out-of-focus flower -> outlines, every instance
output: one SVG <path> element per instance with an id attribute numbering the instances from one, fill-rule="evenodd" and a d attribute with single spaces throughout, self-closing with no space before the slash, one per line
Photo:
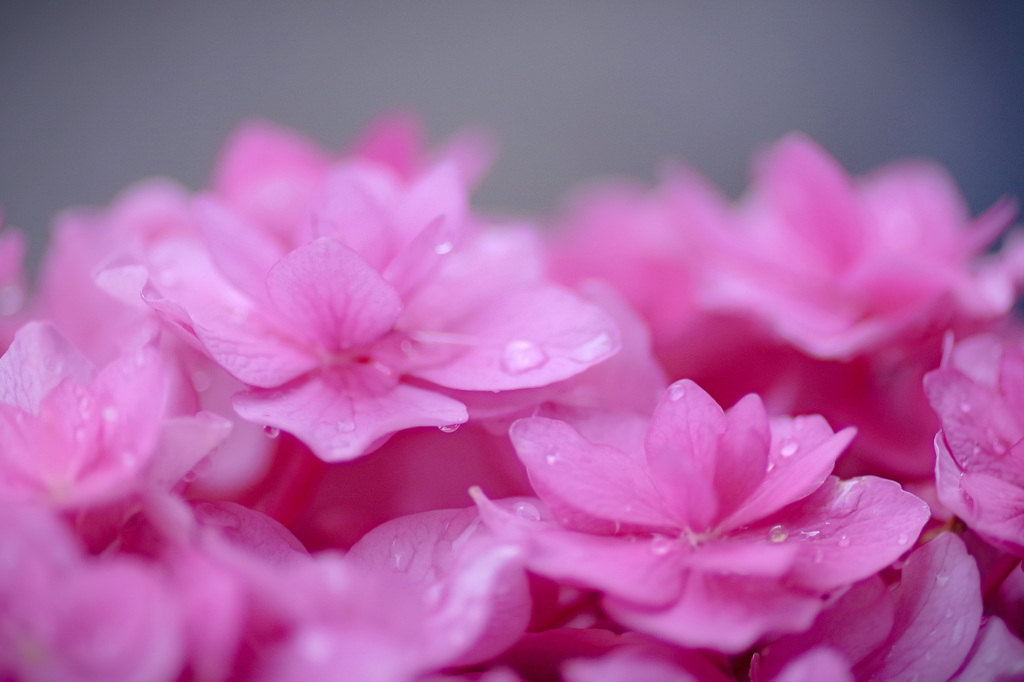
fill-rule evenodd
<path id="1" fill-rule="evenodd" d="M 926 375 L 925 388 L 932 405 L 942 420 L 942 429 L 935 438 L 936 463 L 935 470 L 937 490 L 941 502 L 984 538 L 1019 556 L 1024 556 L 1024 449 L 1024 352 L 1018 344 L 985 334 L 955 344 L 940 368 Z"/>
<path id="2" fill-rule="evenodd" d="M 752 672 L 753 681 L 772 680 L 789 662 L 815 650 L 827 650 L 839 654 L 856 680 L 888 681 L 917 679 L 948 680 L 956 673 L 970 653 L 981 623 L 982 608 L 977 567 L 962 542 L 954 534 L 944 533 L 914 550 L 903 565 L 898 585 L 890 589 L 880 577 L 873 577 L 854 586 L 818 618 L 807 632 L 784 636 L 761 650 Z"/>
<path id="3" fill-rule="evenodd" d="M 143 347 L 112 362 L 98 371 L 47 322 L 33 322 L 21 328 L 0 364 L 0 497 L 11 500 L 44 502 L 67 508 L 94 505 L 151 488 L 168 490 L 229 433 L 230 423 L 215 415 L 178 416 L 166 414 L 166 385 L 163 361 L 152 347 Z"/>
<path id="4" fill-rule="evenodd" d="M 552 514 L 533 501 L 506 502 L 502 507 L 477 496 L 484 520 L 498 535 L 523 546 L 529 569 L 552 578 L 602 591 L 607 612 L 625 625 L 686 645 L 739 652 L 770 632 L 801 630 L 809 625 L 823 605 L 822 596 L 873 574 L 906 552 L 928 518 L 927 506 L 892 482 L 867 476 L 843 482 L 828 476 L 836 459 L 853 436 L 852 429 L 834 434 L 821 417 L 768 418 L 758 397 L 749 395 L 726 413 L 694 383 L 684 380 L 670 386 L 650 421 L 623 415 L 600 415 L 575 425 L 543 418 L 521 419 L 510 434 L 535 488 Z"/>

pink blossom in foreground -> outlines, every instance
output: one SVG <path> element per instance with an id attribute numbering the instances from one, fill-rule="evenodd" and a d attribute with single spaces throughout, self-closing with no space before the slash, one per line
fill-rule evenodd
<path id="1" fill-rule="evenodd" d="M 935 437 L 936 463 L 935 476 L 939 499 L 970 527 L 988 540 L 1019 556 L 1024 556 L 1024 446 L 1021 441 L 1024 436 L 1024 351 L 1018 345 L 987 335 L 968 339 L 955 345 L 941 368 L 926 376 L 925 387 L 931 404 L 942 420 L 942 431 Z"/>
<path id="2" fill-rule="evenodd" d="M 918 680 L 949 680 L 967 660 L 980 625 L 982 609 L 977 567 L 961 541 L 952 534 L 944 533 L 913 551 L 902 568 L 898 585 L 890 590 L 879 577 L 873 577 L 856 585 L 820 616 L 808 632 L 784 636 L 761 651 L 752 675 L 754 682 L 776 679 L 777 672 L 791 660 L 809 651 L 825 649 L 840 654 L 856 680 L 887 682 Z"/>
<path id="3" fill-rule="evenodd" d="M 292 140 L 263 131 L 239 134 L 225 154 L 217 185 L 229 189 L 197 199 L 194 215 L 204 239 L 183 238 L 154 245 L 146 255 L 150 276 L 144 296 L 155 308 L 195 337 L 215 361 L 253 389 L 236 397 L 234 407 L 246 419 L 295 433 L 326 461 L 352 459 L 377 446 L 393 432 L 413 426 L 443 426 L 466 421 L 466 408 L 444 391 L 503 391 L 541 386 L 570 377 L 611 356 L 618 348 L 618 330 L 600 310 L 542 278 L 540 244 L 531 229 L 512 227 L 483 229 L 466 214 L 464 185 L 454 164 L 442 161 L 407 180 L 381 166 L 354 157 L 320 170 Z M 268 163 L 251 167 L 234 162 L 236 154 L 248 158 L 267 148 Z M 267 183 L 274 179 L 295 185 L 279 194 L 290 202 L 277 205 Z"/>
<path id="4" fill-rule="evenodd" d="M 836 458 L 854 435 L 851 429 L 835 434 L 820 417 L 768 419 L 758 397 L 749 395 L 726 413 L 692 381 L 672 384 L 649 422 L 625 415 L 601 415 L 576 425 L 544 418 L 522 419 L 511 428 L 513 442 L 550 514 L 537 502 L 522 501 L 500 505 L 478 498 L 483 518 L 496 534 L 522 546 L 527 566 L 541 575 L 603 591 L 605 610 L 622 624 L 686 645 L 739 652 L 771 632 L 801 630 L 809 625 L 823 605 L 822 596 L 873 574 L 906 552 L 929 516 L 926 505 L 891 482 L 869 476 L 842 482 L 828 476 Z"/>
<path id="5" fill-rule="evenodd" d="M 63 507 L 76 507 L 107 502 L 132 492 L 143 492 L 149 488 L 168 490 L 227 435 L 231 423 L 215 415 L 173 416 L 165 413 L 166 383 L 162 358 L 152 347 L 142 347 L 98 371 L 48 323 L 34 322 L 21 328 L 0 364 L 0 498 L 44 502 Z"/>
<path id="6" fill-rule="evenodd" d="M 168 585 L 142 562 L 126 557 L 96 559 L 85 556 L 83 550 L 59 520 L 41 508 L 1 502 L 0 511 L 0 677 L 35 682 L 160 682 L 177 677 L 182 665 L 183 646 L 179 612 Z"/>

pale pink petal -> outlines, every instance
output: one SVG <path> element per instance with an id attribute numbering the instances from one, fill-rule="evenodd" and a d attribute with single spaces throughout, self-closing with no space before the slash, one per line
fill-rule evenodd
<path id="1" fill-rule="evenodd" d="M 762 401 L 757 395 L 749 394 L 726 412 L 726 429 L 719 441 L 717 459 L 714 470 L 714 484 L 719 504 L 718 517 L 725 516 L 744 503 L 765 477 L 769 460 L 771 437 L 768 418 Z"/>
<path id="2" fill-rule="evenodd" d="M 861 663 L 856 669 L 859 677 L 895 682 L 922 679 L 946 680 L 956 673 L 970 651 L 980 626 L 982 606 L 977 565 L 959 538 L 950 533 L 944 533 L 912 552 L 903 568 L 899 585 L 893 592 L 895 603 L 895 622 L 889 641 L 870 659 Z"/>
<path id="3" fill-rule="evenodd" d="M 817 594 L 786 588 L 775 579 L 733 575 L 725 575 L 692 570 L 685 572 L 681 596 L 667 608 L 645 608 L 616 596 L 607 596 L 603 602 L 606 611 L 623 625 L 687 647 L 710 648 L 729 653 L 740 653 L 769 633 L 801 631 L 809 627 L 824 604 Z"/>
<path id="4" fill-rule="evenodd" d="M 679 519 L 679 526 L 698 531 L 706 530 L 718 514 L 718 501 L 714 484 L 719 442 L 729 422 L 720 406 L 702 389 L 690 380 L 683 380 L 671 385 L 655 411 L 644 442 L 647 459 L 654 484 Z"/>
<path id="5" fill-rule="evenodd" d="M 247 420 L 285 430 L 297 436 L 326 462 L 352 459 L 366 453 L 382 439 L 396 431 L 414 426 L 445 426 L 466 422 L 467 416 L 464 405 L 438 393 L 395 382 L 393 378 L 382 377 L 375 368 L 354 365 L 314 373 L 273 390 L 256 390 L 236 395 L 233 404 L 238 414 Z"/>
<path id="6" fill-rule="evenodd" d="M 268 564 L 282 566 L 294 565 L 308 557 L 308 553 L 299 541 L 280 523 L 265 515 L 232 502 L 200 502 L 193 507 L 196 522 L 201 528 L 214 530 L 231 545 Z"/>
<path id="7" fill-rule="evenodd" d="M 828 648 L 817 648 L 792 661 L 776 676 L 771 678 L 772 682 L 819 682 L 827 680 L 831 682 L 854 682 L 854 677 L 849 665 L 842 656 Z"/>
<path id="8" fill-rule="evenodd" d="M 291 322 L 299 334 L 316 342 L 319 349 L 328 352 L 342 352 L 374 341 L 392 328 L 402 308 L 401 300 L 393 288 L 355 252 L 334 239 L 320 238 L 293 251 L 274 265 L 267 277 L 266 283 L 269 297 L 283 318 Z"/>
<path id="9" fill-rule="evenodd" d="M 399 179 L 383 167 L 355 162 L 350 162 L 335 167 L 325 181 L 311 224 L 311 236 L 315 238 L 331 238 L 340 241 L 360 255 L 377 272 L 383 271 L 400 247 L 393 216 L 394 204 L 400 194 Z"/>
<path id="10" fill-rule="evenodd" d="M 679 523 L 662 500 L 642 459 L 635 455 L 631 456 L 613 447 L 588 442 L 571 425 L 555 420 L 535 418 L 518 420 L 510 429 L 510 435 L 520 458 L 526 466 L 534 486 L 549 505 L 557 502 L 606 520 L 658 528 L 679 528 Z"/>
<path id="11" fill-rule="evenodd" d="M 14 406 L 30 414 L 36 414 L 43 399 L 62 380 L 69 378 L 81 385 L 89 385 L 95 371 L 90 362 L 48 322 L 30 322 L 19 330 L 10 346 L 0 359 L 0 403 Z"/>
<path id="12" fill-rule="evenodd" d="M 621 596 L 633 603 L 662 606 L 672 601 L 678 592 L 687 547 L 666 537 L 638 538 L 621 538 L 591 535 L 566 531 L 543 518 L 548 512 L 540 503 L 523 500 L 490 502 L 478 491 L 474 496 L 484 524 L 501 540 L 515 544 L 524 550 L 524 558 L 530 570 L 553 579 Z"/>
<path id="13" fill-rule="evenodd" d="M 1000 618 L 992 616 L 985 620 L 972 649 L 964 665 L 950 682 L 1006 682 L 1013 680 L 1024 679 L 1024 643 L 1008 629 L 1006 625 Z"/>
<path id="14" fill-rule="evenodd" d="M 457 360 L 416 370 L 415 376 L 449 388 L 468 390 L 507 390 L 540 386 L 571 377 L 615 354 L 620 348 L 619 333 L 613 322 L 596 306 L 582 300 L 567 290 L 551 285 L 517 290 L 495 298 L 467 318 L 444 330 L 448 334 L 463 340 L 457 348 Z M 415 340 L 418 332 L 406 329 Z"/>
<path id="15" fill-rule="evenodd" d="M 194 417 L 178 417 L 165 420 L 163 424 L 158 453 L 149 467 L 148 478 L 155 486 L 168 490 L 179 481 L 215 448 L 223 442 L 230 434 L 233 426 L 231 421 L 211 412 L 200 412 Z"/>
<path id="16" fill-rule="evenodd" d="M 749 533 L 762 533 L 762 542 L 798 545 L 800 552 L 789 579 L 790 583 L 825 592 L 869 577 L 892 563 L 911 548 L 931 515 L 927 504 L 913 495 L 903 491 L 897 483 L 876 477 L 866 476 L 844 481 L 831 477 L 812 495 L 765 520 Z"/>
<path id="17" fill-rule="evenodd" d="M 721 528 L 734 528 L 754 522 L 775 512 L 783 507 L 812 493 L 819 488 L 831 472 L 836 460 L 855 436 L 854 428 L 846 428 L 835 434 L 822 417 L 813 415 L 790 418 L 774 418 L 771 423 L 772 441 L 766 475 L 760 484 L 746 500 L 722 522 Z"/>
<path id="18" fill-rule="evenodd" d="M 653 658 L 648 652 L 626 649 L 618 650 L 599 658 L 589 659 L 573 659 L 565 663 L 562 668 L 562 679 L 566 682 L 636 682 L 640 680 L 647 682 L 706 682 L 666 659 Z"/>

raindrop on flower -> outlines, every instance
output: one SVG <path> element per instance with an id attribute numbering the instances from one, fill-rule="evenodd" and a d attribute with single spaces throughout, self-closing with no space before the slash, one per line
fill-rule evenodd
<path id="1" fill-rule="evenodd" d="M 118 419 L 119 415 L 119 412 L 117 408 L 113 406 L 108 406 L 103 409 L 102 414 L 103 419 L 108 422 L 112 422 Z"/>
<path id="2" fill-rule="evenodd" d="M 438 255 L 444 255 L 449 253 L 454 249 L 454 244 L 450 241 L 446 241 L 439 243 L 434 246 L 434 252 Z"/>
<path id="3" fill-rule="evenodd" d="M 896 541 L 898 545 L 902 546 L 906 545 L 909 541 L 908 536 L 904 533 L 900 533 Z"/>
<path id="4" fill-rule="evenodd" d="M 392 540 L 390 548 L 392 559 L 392 564 L 395 570 L 402 571 L 407 570 L 412 561 L 413 556 L 415 552 L 414 548 L 409 540 L 403 537 L 399 537 Z"/>
<path id="5" fill-rule="evenodd" d="M 452 433 L 458 430 L 461 424 L 457 423 L 446 425 L 438 427 L 441 432 L 448 433 Z"/>
<path id="6" fill-rule="evenodd" d="M 670 400 L 677 401 L 681 399 L 685 396 L 686 392 L 685 386 L 679 383 L 676 383 L 669 387 L 668 396 Z"/>
<path id="7" fill-rule="evenodd" d="M 588 363 L 592 362 L 597 358 L 608 353 L 612 347 L 611 337 L 605 332 L 601 332 L 581 345 L 571 353 L 570 357 L 575 361 L 583 363 Z"/>
<path id="8" fill-rule="evenodd" d="M 513 506 L 513 511 L 515 515 L 521 518 L 532 521 L 539 521 L 541 517 L 539 511 L 534 505 L 527 502 L 516 502 Z"/>
<path id="9" fill-rule="evenodd" d="M 545 458 L 546 463 L 549 465 L 553 465 L 559 460 L 559 456 L 556 452 L 551 454 L 548 454 Z"/>
<path id="10" fill-rule="evenodd" d="M 269 438 L 273 439 L 277 438 L 280 434 L 280 428 L 270 425 L 266 425 L 263 429 L 264 435 Z"/>
<path id="11" fill-rule="evenodd" d="M 525 340 L 512 340 L 505 346 L 501 361 L 502 367 L 508 374 L 518 374 L 538 368 L 545 364 L 548 358 L 541 348 L 531 341 Z"/>
<path id="12" fill-rule="evenodd" d="M 786 540 L 789 536 L 789 534 L 782 525 L 774 525 L 769 532 L 769 538 L 772 543 L 780 543 Z"/>
<path id="13" fill-rule="evenodd" d="M 935 577 L 935 581 L 938 586 L 944 586 L 949 582 L 950 578 L 948 575 L 939 573 Z"/>
<path id="14" fill-rule="evenodd" d="M 780 455 L 783 457 L 790 457 L 794 455 L 798 451 L 799 445 L 795 441 L 791 441 L 782 446 L 780 450 Z"/>
<path id="15" fill-rule="evenodd" d="M 851 540 L 846 534 L 842 534 L 837 542 L 840 547 L 847 547 L 851 544 Z"/>
<path id="16" fill-rule="evenodd" d="M 965 401 L 960 404 L 960 411 L 966 414 L 970 412 L 972 408 L 971 404 Z"/>
<path id="17" fill-rule="evenodd" d="M 671 549 L 674 543 L 670 538 L 663 536 L 657 535 L 652 539 L 651 548 L 652 553 L 659 555 L 667 554 Z"/>

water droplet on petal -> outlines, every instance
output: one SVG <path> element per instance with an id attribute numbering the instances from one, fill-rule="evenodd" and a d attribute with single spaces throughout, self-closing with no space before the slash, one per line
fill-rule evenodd
<path id="1" fill-rule="evenodd" d="M 999 439 L 995 439 L 992 444 L 992 448 L 995 453 L 1000 455 L 1005 453 L 1007 448 L 1003 442 Z"/>
<path id="2" fill-rule="evenodd" d="M 0 289 L 0 315 L 5 316 L 11 316 L 21 310 L 24 302 L 24 293 L 20 286 L 12 284 Z"/>
<path id="3" fill-rule="evenodd" d="M 506 345 L 502 358 L 502 367 L 509 374 L 518 374 L 535 369 L 545 364 L 548 358 L 541 348 L 531 341 L 525 340 L 513 340 Z"/>
<path id="4" fill-rule="evenodd" d="M 935 577 L 935 581 L 938 586 L 943 586 L 949 582 L 950 578 L 948 575 L 939 573 Z"/>
<path id="5" fill-rule="evenodd" d="M 674 543 L 671 539 L 665 536 L 655 535 L 652 540 L 651 547 L 652 554 L 661 555 L 667 554 L 671 550 Z"/>
<path id="6" fill-rule="evenodd" d="M 390 549 L 392 558 L 392 564 L 395 570 L 404 571 L 408 569 L 412 561 L 415 549 L 407 538 L 398 537 L 391 541 Z"/>
<path id="7" fill-rule="evenodd" d="M 337 423 L 336 427 L 339 431 L 344 432 L 350 432 L 354 431 L 355 425 L 353 421 L 342 420 Z"/>
<path id="8" fill-rule="evenodd" d="M 553 465 L 559 460 L 559 456 L 556 452 L 551 454 L 548 454 L 545 458 L 546 463 L 549 465 Z"/>
<path id="9" fill-rule="evenodd" d="M 117 408 L 113 406 L 108 406 L 103 409 L 102 414 L 103 419 L 108 422 L 112 422 L 117 420 L 119 416 L 119 412 Z"/>
<path id="10" fill-rule="evenodd" d="M 280 432 L 280 428 L 270 425 L 266 425 L 263 429 L 264 435 L 271 439 L 279 438 Z"/>
<path id="11" fill-rule="evenodd" d="M 965 401 L 961 403 L 959 407 L 961 412 L 965 413 L 965 414 L 970 412 L 972 408 L 971 404 Z"/>
<path id="12" fill-rule="evenodd" d="M 963 639 L 966 627 L 966 618 L 959 618 L 955 624 L 951 636 L 950 644 L 954 646 L 960 643 Z"/>
<path id="13" fill-rule="evenodd" d="M 668 395 L 669 399 L 673 401 L 677 401 L 683 398 L 686 394 L 685 384 L 677 383 L 669 386 Z"/>
<path id="14" fill-rule="evenodd" d="M 772 543 L 780 543 L 786 540 L 789 536 L 788 531 L 781 525 L 774 525 L 769 532 L 769 538 Z"/>
<path id="15" fill-rule="evenodd" d="M 907 534 L 901 532 L 898 536 L 896 541 L 898 545 L 902 546 L 906 545 L 909 541 Z"/>
<path id="16" fill-rule="evenodd" d="M 541 517 L 539 511 L 533 504 L 526 502 L 516 502 L 513 506 L 513 512 L 519 517 L 531 521 L 539 521 Z"/>
<path id="17" fill-rule="evenodd" d="M 818 547 L 814 552 L 813 558 L 813 562 L 817 564 L 821 563 L 824 558 L 824 551 Z"/>
<path id="18" fill-rule="evenodd" d="M 773 461 L 769 460 L 766 467 L 766 472 L 770 472 L 775 468 L 775 464 Z"/>
<path id="19" fill-rule="evenodd" d="M 851 544 L 851 540 L 846 534 L 842 534 L 837 542 L 840 547 L 847 547 Z"/>
<path id="20" fill-rule="evenodd" d="M 374 361 L 372 364 L 373 368 L 383 375 L 388 376 L 393 376 L 394 372 L 391 367 L 382 362 L 378 361 Z"/>
<path id="21" fill-rule="evenodd" d="M 453 242 L 449 241 L 445 241 L 440 243 L 439 243 L 434 246 L 434 252 L 438 255 L 444 255 L 449 253 L 453 250 L 454 246 Z"/>
<path id="22" fill-rule="evenodd" d="M 460 428 L 461 424 L 457 423 L 446 425 L 438 427 L 441 432 L 448 433 L 452 433 L 456 431 Z"/>
<path id="23" fill-rule="evenodd" d="M 612 348 L 612 340 L 608 333 L 601 332 L 581 345 L 572 352 L 570 356 L 574 361 L 585 363 L 593 362 L 596 359 L 609 353 Z"/>
<path id="24" fill-rule="evenodd" d="M 790 457 L 794 455 L 798 451 L 799 447 L 798 442 L 791 441 L 784 444 L 780 450 L 780 455 L 783 457 Z"/>

